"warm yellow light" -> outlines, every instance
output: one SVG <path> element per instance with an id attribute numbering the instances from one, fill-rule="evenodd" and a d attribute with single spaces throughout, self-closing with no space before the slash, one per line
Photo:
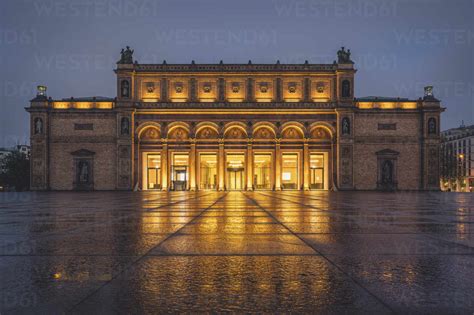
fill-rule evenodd
<path id="1" fill-rule="evenodd" d="M 76 102 L 75 104 L 75 108 L 80 109 L 89 109 L 93 107 L 93 104 L 90 102 Z"/>
<path id="2" fill-rule="evenodd" d="M 379 102 L 381 103 L 377 103 L 379 104 L 379 108 L 384 109 L 392 109 L 396 108 L 396 103 L 392 102 Z"/>
<path id="3" fill-rule="evenodd" d="M 154 103 L 159 101 L 159 99 L 155 98 L 149 98 L 145 99 L 143 99 L 141 100 L 145 103 Z"/>
<path id="4" fill-rule="evenodd" d="M 459 154 L 459 158 L 462 159 L 464 159 L 464 154 Z"/>
<path id="5" fill-rule="evenodd" d="M 288 102 L 296 103 L 294 102 L 300 102 L 300 99 L 296 98 L 288 98 L 283 101 Z"/>
<path id="6" fill-rule="evenodd" d="M 401 108 L 406 109 L 416 109 L 417 107 L 417 103 L 415 102 L 404 102 L 400 104 L 401 106 Z"/>
<path id="7" fill-rule="evenodd" d="M 314 97 L 313 102 L 322 103 L 329 102 L 329 99 L 327 98 L 315 98 Z"/>
<path id="8" fill-rule="evenodd" d="M 273 100 L 270 98 L 259 98 L 258 97 L 257 102 L 270 102 Z"/>
<path id="9" fill-rule="evenodd" d="M 178 98 L 172 98 L 171 101 L 172 102 L 180 103 L 188 101 L 186 100 L 188 99 Z"/>
<path id="10" fill-rule="evenodd" d="M 369 102 L 360 102 L 359 104 L 358 102 L 358 107 L 361 109 L 369 109 L 373 108 L 373 103 Z"/>
<path id="11" fill-rule="evenodd" d="M 229 99 L 226 101 L 231 102 L 242 102 L 245 100 L 242 98 L 231 98 L 233 99 Z"/>
<path id="12" fill-rule="evenodd" d="M 214 102 L 217 101 L 213 98 L 201 98 L 200 101 L 203 102 Z"/>
<path id="13" fill-rule="evenodd" d="M 53 104 L 53 108 L 58 109 L 68 109 L 69 107 L 69 103 L 67 102 L 54 102 Z"/>
<path id="14" fill-rule="evenodd" d="M 113 103 L 111 102 L 99 102 L 98 104 L 97 102 L 95 107 L 99 109 L 112 109 L 113 107 Z"/>

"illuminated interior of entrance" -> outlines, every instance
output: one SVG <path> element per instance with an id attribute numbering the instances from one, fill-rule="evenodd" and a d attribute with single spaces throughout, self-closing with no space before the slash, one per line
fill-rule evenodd
<path id="1" fill-rule="evenodd" d="M 161 156 L 158 154 L 148 154 L 147 157 L 147 189 L 161 189 Z"/>
<path id="2" fill-rule="evenodd" d="M 272 161 L 271 158 L 271 154 L 254 154 L 254 172 L 253 185 L 254 189 L 259 190 L 265 190 L 272 189 L 271 182 L 271 165 Z"/>
<path id="3" fill-rule="evenodd" d="M 325 173 L 324 168 L 325 162 L 324 164 L 325 159 L 323 154 L 311 154 L 310 157 L 310 189 L 315 190 L 321 190 L 326 189 L 325 186 Z"/>
<path id="4" fill-rule="evenodd" d="M 228 154 L 226 161 L 227 185 L 227 189 L 232 190 L 240 190 L 244 189 L 244 184 L 245 176 L 244 172 L 245 154 Z"/>
<path id="5" fill-rule="evenodd" d="M 298 185 L 299 181 L 299 161 L 297 153 L 283 153 L 282 156 L 282 176 L 281 181 L 282 189 L 299 189 Z"/>
<path id="6" fill-rule="evenodd" d="M 174 153 L 172 162 L 171 181 L 171 190 L 186 190 L 188 185 L 188 179 L 189 177 L 188 172 L 189 154 L 180 154 Z"/>
<path id="7" fill-rule="evenodd" d="M 217 186 L 217 154 L 200 154 L 200 164 L 199 189 L 206 190 L 215 190 Z"/>

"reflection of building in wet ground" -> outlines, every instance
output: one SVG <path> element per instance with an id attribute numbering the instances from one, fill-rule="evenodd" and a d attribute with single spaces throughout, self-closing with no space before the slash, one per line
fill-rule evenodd
<path id="1" fill-rule="evenodd" d="M 0 281 L 0 313 L 115 313 L 197 312 L 218 313 L 231 311 L 237 313 L 347 313 L 436 313 L 471 314 L 474 303 L 472 223 L 470 206 L 474 203 L 474 194 L 408 193 L 299 191 L 219 192 L 214 191 L 184 192 L 147 191 L 143 192 L 81 192 L 0 194 Z M 238 169 L 238 158 L 232 161 Z"/>

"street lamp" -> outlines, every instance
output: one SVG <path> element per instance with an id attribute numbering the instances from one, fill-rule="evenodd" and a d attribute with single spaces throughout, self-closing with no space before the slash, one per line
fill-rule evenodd
<path id="1" fill-rule="evenodd" d="M 465 155 L 461 153 L 459 154 L 458 155 L 459 160 L 458 171 L 458 182 L 460 187 L 460 191 L 463 191 L 465 185 L 463 179 L 463 163 Z"/>

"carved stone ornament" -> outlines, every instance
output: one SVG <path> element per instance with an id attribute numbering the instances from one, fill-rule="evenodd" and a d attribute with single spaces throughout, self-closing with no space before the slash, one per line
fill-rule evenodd
<path id="1" fill-rule="evenodd" d="M 324 93 L 325 87 L 325 83 L 323 82 L 318 82 L 316 86 L 317 93 Z"/>
<path id="2" fill-rule="evenodd" d="M 288 84 L 288 92 L 291 93 L 296 93 L 297 86 L 296 82 L 291 82 L 289 83 Z"/>
<path id="3" fill-rule="evenodd" d="M 148 82 L 146 83 L 147 93 L 153 93 L 155 90 L 155 83 L 153 82 Z"/>
<path id="4" fill-rule="evenodd" d="M 268 83 L 266 82 L 261 82 L 259 85 L 260 92 L 263 93 L 267 93 L 268 91 Z"/>
<path id="5" fill-rule="evenodd" d="M 181 82 L 177 82 L 174 84 L 175 92 L 178 93 L 182 93 L 184 88 L 183 85 L 183 83 Z"/>
<path id="6" fill-rule="evenodd" d="M 203 88 L 204 93 L 210 93 L 212 89 L 212 87 L 211 83 L 204 83 Z"/>
<path id="7" fill-rule="evenodd" d="M 238 93 L 240 90 L 240 83 L 238 82 L 232 82 L 232 92 L 234 93 Z"/>

